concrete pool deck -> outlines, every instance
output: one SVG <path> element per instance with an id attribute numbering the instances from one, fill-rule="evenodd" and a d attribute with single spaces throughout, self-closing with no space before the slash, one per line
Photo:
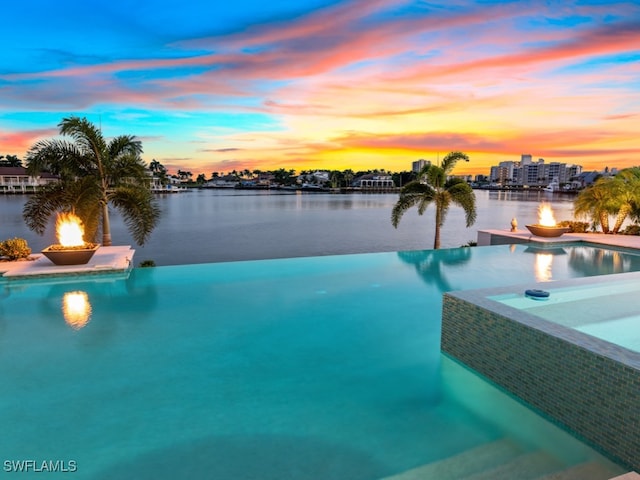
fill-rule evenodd
<path id="1" fill-rule="evenodd" d="M 552 244 L 561 243 L 584 242 L 594 244 L 624 248 L 636 249 L 640 250 L 640 236 L 633 235 L 629 235 L 593 233 L 566 233 L 558 237 L 541 237 L 533 235 L 528 230 L 518 229 L 515 233 L 507 229 L 502 230 L 492 229 L 491 230 L 478 230 L 477 239 L 478 246 L 499 245 L 514 243 L 522 244 L 527 243 L 533 243 Z"/>
<path id="2" fill-rule="evenodd" d="M 43 255 L 38 253 L 30 256 L 29 260 L 6 262 L 0 262 L 0 273 L 3 279 L 17 279 L 78 275 L 90 275 L 110 273 L 120 273 L 125 274 L 132 268 L 132 261 L 135 251 L 129 246 L 115 246 L 105 247 L 101 246 L 86 265 L 56 265 Z"/>

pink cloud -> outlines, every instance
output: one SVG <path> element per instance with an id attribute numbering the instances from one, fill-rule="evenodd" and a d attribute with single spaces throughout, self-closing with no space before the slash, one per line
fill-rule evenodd
<path id="1" fill-rule="evenodd" d="M 0 130 L 0 154 L 4 155 L 11 154 L 17 155 L 24 162 L 24 153 L 29 150 L 30 147 L 39 140 L 56 136 L 58 133 L 57 129 L 36 129 L 34 130 L 12 131 Z"/>

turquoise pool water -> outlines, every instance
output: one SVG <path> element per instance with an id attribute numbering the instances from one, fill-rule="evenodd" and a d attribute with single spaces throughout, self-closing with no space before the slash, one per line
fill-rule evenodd
<path id="1" fill-rule="evenodd" d="M 107 277 L 63 282 L 32 281 L 0 283 L 0 425 L 0 443 L 4 472 L 15 469 L 18 461 L 74 463 L 74 478 L 357 479 L 385 478 L 455 456 L 456 468 L 463 468 L 465 452 L 471 452 L 478 469 L 478 448 L 487 450 L 485 469 L 529 455 L 541 457 L 535 468 L 555 471 L 591 461 L 620 473 L 600 456 L 439 353 L 442 291 L 506 285 L 544 279 L 560 279 L 640 269 L 639 255 L 583 246 L 564 247 L 562 252 L 533 252 L 525 246 L 499 246 L 463 249 L 353 255 L 134 269 L 128 279 L 112 281 Z"/>
<path id="2" fill-rule="evenodd" d="M 545 290 L 550 294 L 545 300 L 537 300 L 527 297 L 524 292 L 496 295 L 488 298 L 546 320 L 584 333 L 636 352 L 640 353 L 640 309 L 638 305 L 638 278 L 627 278 L 623 276 L 592 285 L 579 285 L 551 287 Z"/>

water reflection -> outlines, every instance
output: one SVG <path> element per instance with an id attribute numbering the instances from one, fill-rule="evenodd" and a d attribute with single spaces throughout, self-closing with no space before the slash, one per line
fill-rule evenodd
<path id="1" fill-rule="evenodd" d="M 538 247 L 533 247 L 529 246 L 523 251 L 526 253 L 532 253 L 535 255 L 534 264 L 534 274 L 536 282 L 547 282 L 552 280 L 553 276 L 553 264 L 554 256 L 561 255 L 566 255 L 567 252 L 562 248 L 555 247 L 547 249 Z"/>
<path id="2" fill-rule="evenodd" d="M 25 285 L 20 288 L 27 289 L 43 289 L 37 304 L 42 318 L 51 322 L 52 327 L 82 331 L 82 345 L 88 347 L 108 344 L 123 324 L 130 325 L 138 324 L 154 316 L 158 297 L 154 280 L 154 268 L 138 268 L 131 271 L 128 278 L 94 277 L 76 278 L 66 283 L 47 284 L 39 284 L 35 282 L 31 285 Z"/>
<path id="3" fill-rule="evenodd" d="M 419 276 L 428 284 L 435 284 L 441 292 L 445 292 L 453 290 L 443 271 L 442 265 L 452 266 L 465 264 L 471 259 L 472 253 L 472 248 L 467 247 L 465 248 L 459 248 L 439 250 L 430 250 L 406 251 L 398 252 L 398 257 L 404 262 L 414 266 Z"/>
<path id="4" fill-rule="evenodd" d="M 92 311 L 92 309 L 87 292 L 81 291 L 71 291 L 65 293 L 62 300 L 62 310 L 65 322 L 76 331 L 86 326 L 90 319 Z"/>
<path id="5" fill-rule="evenodd" d="M 540 253 L 535 255 L 535 275 L 536 281 L 541 282 L 546 282 L 552 280 L 552 271 L 553 255 L 549 253 Z"/>
<path id="6" fill-rule="evenodd" d="M 640 256 L 618 251 L 588 247 L 576 247 L 571 250 L 569 260 L 569 266 L 576 272 L 586 276 L 605 274 L 623 273 L 640 269 Z"/>

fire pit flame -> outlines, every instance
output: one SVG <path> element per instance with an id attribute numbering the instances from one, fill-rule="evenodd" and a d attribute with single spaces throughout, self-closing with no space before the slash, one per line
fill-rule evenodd
<path id="1" fill-rule="evenodd" d="M 539 221 L 539 225 L 547 227 L 556 227 L 556 222 L 553 212 L 550 205 L 547 203 L 542 203 L 538 209 Z"/>
<path id="2" fill-rule="evenodd" d="M 89 243 L 84 241 L 84 227 L 80 218 L 72 213 L 59 213 L 56 222 L 56 232 L 59 243 L 48 247 L 41 252 L 56 265 L 73 265 L 86 264 L 91 258 L 100 245 Z"/>
<path id="3" fill-rule="evenodd" d="M 56 222 L 56 233 L 60 245 L 64 247 L 73 247 L 84 246 L 85 242 L 83 238 L 84 234 L 84 227 L 81 219 L 72 213 L 62 213 L 58 215 Z"/>
<path id="4" fill-rule="evenodd" d="M 558 237 L 569 231 L 569 228 L 557 226 L 557 224 L 550 205 L 547 203 L 543 203 L 538 207 L 539 223 L 534 225 L 526 225 L 526 228 L 534 235 L 542 237 Z"/>

